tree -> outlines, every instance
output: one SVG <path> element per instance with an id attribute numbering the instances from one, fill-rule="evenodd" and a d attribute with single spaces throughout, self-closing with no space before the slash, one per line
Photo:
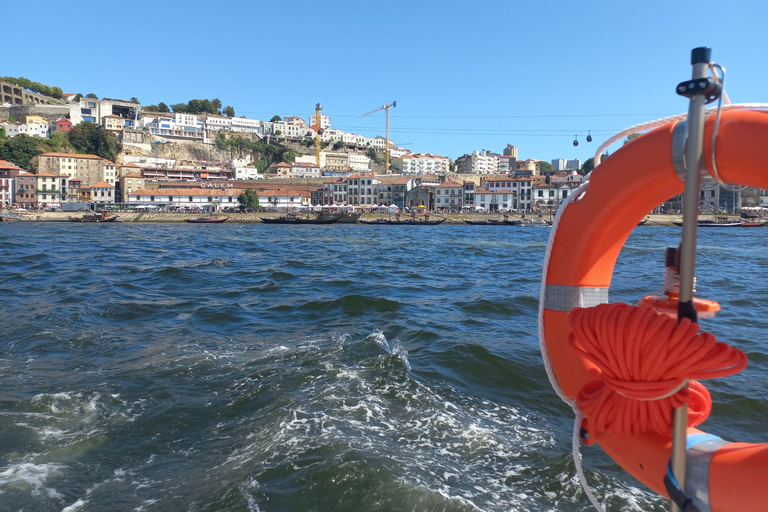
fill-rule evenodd
<path id="1" fill-rule="evenodd" d="M 79 93 L 77 93 L 73 101 L 78 102 L 83 98 L 83 95 Z"/>
<path id="2" fill-rule="evenodd" d="M 115 135 L 90 122 L 83 122 L 73 127 L 69 133 L 68 138 L 69 143 L 78 153 L 93 154 L 109 160 L 114 161 L 122 148 Z"/>
<path id="3" fill-rule="evenodd" d="M 140 103 L 138 99 L 139 98 L 133 97 L 130 100 L 131 102 L 135 104 L 139 104 Z"/>
<path id="4" fill-rule="evenodd" d="M 50 138 L 46 141 L 48 145 L 52 152 L 59 152 L 64 145 L 67 141 L 67 137 L 66 132 L 56 131 L 51 134 Z"/>
<path id="5" fill-rule="evenodd" d="M 98 99 L 98 96 L 93 93 L 90 93 L 86 95 L 87 98 L 94 99 Z"/>
<path id="6" fill-rule="evenodd" d="M 271 121 L 273 123 L 282 121 L 282 119 L 280 116 L 276 115 L 270 119 L 270 123 Z"/>
<path id="7" fill-rule="evenodd" d="M 252 211 L 259 209 L 259 197 L 256 191 L 251 189 L 247 189 L 238 196 L 238 202 L 242 209 L 247 209 Z"/>
<path id="8" fill-rule="evenodd" d="M 589 158 L 582 164 L 582 168 L 578 171 L 583 175 L 594 170 L 595 167 L 594 162 L 594 158 Z M 601 162 L 605 161 L 609 155 L 606 151 L 601 157 Z"/>
<path id="9" fill-rule="evenodd" d="M 62 99 L 63 97 L 63 90 L 59 87 L 55 87 L 55 86 L 51 88 L 51 96 L 57 99 Z"/>
<path id="10" fill-rule="evenodd" d="M 235 112 L 233 107 L 231 106 L 226 106 L 223 111 L 223 114 L 228 117 L 235 117 Z"/>
<path id="11" fill-rule="evenodd" d="M 163 112 L 170 113 L 170 109 L 169 108 L 164 102 L 160 102 L 157 106 L 158 107 L 157 111 L 159 112 Z"/>
<path id="12" fill-rule="evenodd" d="M 211 102 L 212 106 L 218 111 L 220 111 L 222 107 L 222 103 L 220 99 L 216 98 L 214 98 Z"/>
<path id="13" fill-rule="evenodd" d="M 626 139 L 624 140 L 623 145 L 625 145 L 635 139 L 642 135 L 641 133 L 634 133 L 629 135 L 628 135 Z"/>
<path id="14" fill-rule="evenodd" d="M 543 161 L 541 161 L 537 164 L 539 164 L 539 171 L 542 172 L 554 172 L 555 170 L 554 166 L 551 163 Z"/>
<path id="15" fill-rule="evenodd" d="M 29 167 L 31 158 L 42 152 L 38 147 L 38 140 L 25 134 L 22 134 L 6 141 L 5 141 L 0 149 L 0 158 L 7 160 L 22 168 L 26 169 Z"/>

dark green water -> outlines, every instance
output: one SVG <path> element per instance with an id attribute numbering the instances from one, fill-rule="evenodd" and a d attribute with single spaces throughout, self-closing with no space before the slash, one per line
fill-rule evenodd
<path id="1" fill-rule="evenodd" d="M 0 510 L 49 511 L 434 511 L 585 510 L 590 506 L 576 479 L 570 456 L 571 412 L 551 390 L 541 363 L 536 324 L 541 267 L 549 229 L 472 226 L 431 227 L 210 225 L 99 225 L 0 223 Z M 768 229 L 702 231 L 697 274 L 700 295 L 720 301 L 725 310 L 703 327 L 748 352 L 751 366 L 740 375 L 709 384 L 716 405 L 705 429 L 732 440 L 765 441 L 767 353 L 763 343 L 766 330 L 768 259 L 764 249 Z M 611 300 L 632 301 L 661 287 L 664 248 L 679 243 L 678 229 L 642 226 L 630 238 L 617 266 Z M 597 448 L 583 449 L 588 476 L 598 497 L 612 510 L 665 510 L 667 505 L 630 478 Z"/>

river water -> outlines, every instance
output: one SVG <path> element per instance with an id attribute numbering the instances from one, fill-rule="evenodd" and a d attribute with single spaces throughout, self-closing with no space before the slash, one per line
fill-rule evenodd
<path id="1" fill-rule="evenodd" d="M 571 412 L 551 390 L 542 365 L 537 336 L 537 312 L 542 260 L 550 229 L 497 226 L 319 226 L 0 223 L 0 510 L 73 511 L 441 511 L 583 511 L 590 506 L 576 479 L 570 453 Z M 762 343 L 768 324 L 766 229 L 701 229 L 697 271 L 699 296 L 718 300 L 725 310 L 702 327 L 747 351 L 751 364 L 742 374 L 707 384 L 713 393 L 714 411 L 702 428 L 732 440 L 764 442 L 768 408 L 765 396 L 768 352 Z M 615 272 L 611 300 L 631 302 L 661 288 L 665 247 L 679 244 L 679 228 L 639 226 L 625 245 Z M 666 511 L 666 504 L 622 471 L 595 446 L 582 449 L 588 478 L 608 510 Z"/>

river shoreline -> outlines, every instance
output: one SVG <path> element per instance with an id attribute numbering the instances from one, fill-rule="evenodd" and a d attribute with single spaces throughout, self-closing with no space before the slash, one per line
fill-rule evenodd
<path id="1" fill-rule="evenodd" d="M 117 222 L 162 223 L 183 223 L 185 218 L 197 218 L 198 214 L 163 212 L 118 212 Z M 477 213 L 445 214 L 430 214 L 431 219 L 446 218 L 444 224 L 455 224 L 466 225 L 465 221 L 478 221 L 496 219 L 500 218 L 497 214 Z M 83 213 L 71 212 L 39 212 L 31 211 L 23 216 L 22 221 L 47 222 L 68 222 L 70 217 L 81 217 Z M 277 212 L 261 212 L 257 213 L 231 213 L 223 214 L 229 217 L 228 223 L 259 223 L 262 217 L 275 217 L 281 214 Z M 650 214 L 645 217 L 645 226 L 675 226 L 674 222 L 682 222 L 682 215 L 671 214 Z M 394 216 L 387 213 L 364 213 L 362 219 L 390 218 Z M 509 220 L 520 220 L 524 217 L 520 214 L 509 214 Z M 537 218 L 537 216 L 528 214 L 525 219 Z M 550 220 L 553 216 L 545 215 L 544 220 Z M 729 216 L 729 219 L 737 220 L 739 216 Z M 701 218 L 711 218 L 711 215 L 705 215 Z"/>

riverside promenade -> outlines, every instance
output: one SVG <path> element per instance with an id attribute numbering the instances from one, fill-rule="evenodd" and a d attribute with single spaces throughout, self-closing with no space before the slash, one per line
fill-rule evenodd
<path id="1" fill-rule="evenodd" d="M 156 212 L 117 212 L 119 222 L 160 223 L 183 223 L 185 218 L 198 218 L 200 214 L 188 213 Z M 480 221 L 500 218 L 499 214 L 475 213 L 458 213 L 452 214 L 432 213 L 429 218 L 433 219 L 446 218 L 444 224 L 466 225 L 465 221 Z M 79 218 L 84 214 L 80 212 L 61 212 L 29 211 L 21 221 L 50 222 L 67 222 L 70 216 Z M 274 217 L 282 214 L 278 212 L 262 212 L 258 213 L 228 213 L 222 214 L 231 218 L 226 223 L 259 223 L 262 217 Z M 682 215 L 668 214 L 649 214 L 646 218 L 645 226 L 674 226 L 673 222 L 682 222 Z M 364 213 L 361 219 L 394 218 L 394 214 L 382 213 Z M 523 218 L 521 214 L 509 214 L 509 220 L 519 220 Z M 540 218 L 535 214 L 526 214 L 525 219 L 535 219 Z M 714 218 L 712 215 L 701 215 L 702 219 Z M 554 216 L 544 215 L 543 219 L 549 221 Z M 738 220 L 738 216 L 729 216 L 729 219 Z M 405 213 L 403 219 L 409 216 Z"/>

